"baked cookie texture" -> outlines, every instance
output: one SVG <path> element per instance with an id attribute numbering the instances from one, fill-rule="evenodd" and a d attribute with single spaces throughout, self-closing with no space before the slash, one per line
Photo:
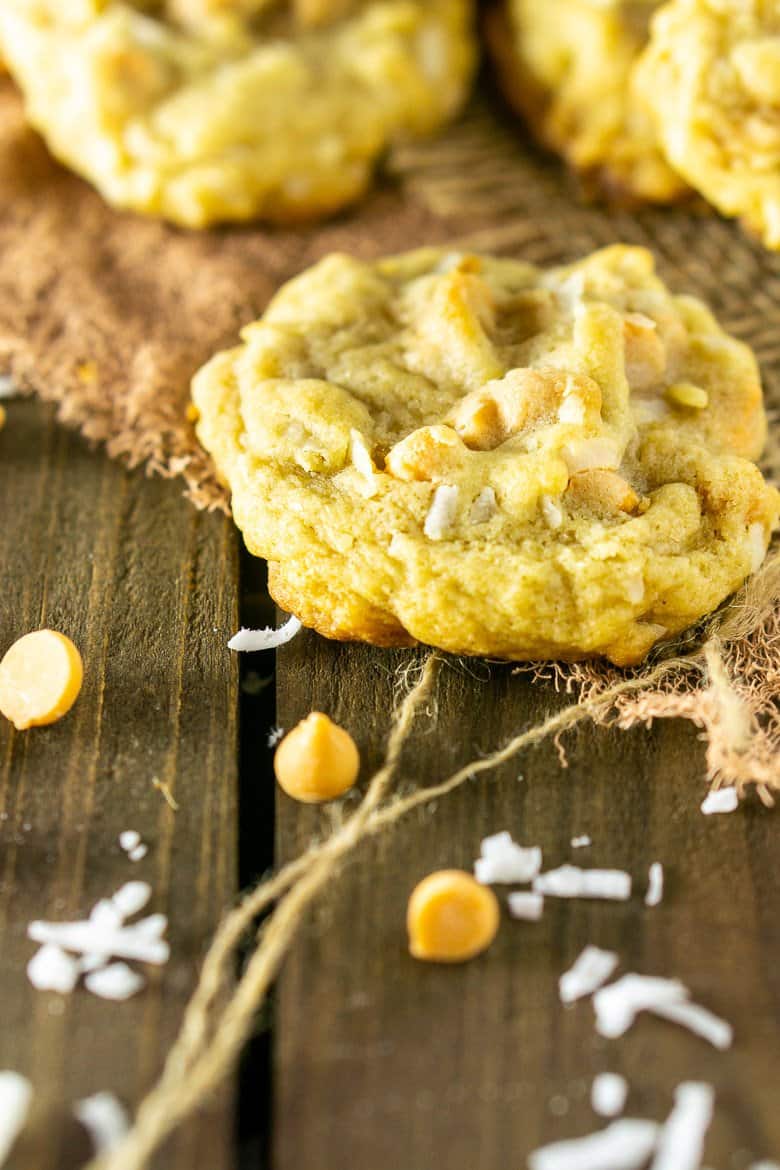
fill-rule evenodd
<path id="1" fill-rule="evenodd" d="M 250 551 L 269 560 L 271 592 L 281 606 L 328 637 L 400 646 L 418 641 L 459 653 L 517 659 L 576 659 L 600 654 L 619 664 L 637 663 L 658 642 L 689 626 L 735 591 L 764 558 L 780 501 L 754 464 L 766 434 L 759 375 L 750 349 L 725 333 L 705 306 L 693 297 L 672 295 L 655 274 L 649 251 L 616 244 L 570 266 L 543 271 L 526 263 L 428 248 L 372 263 L 334 254 L 282 287 L 260 320 L 244 329 L 242 346 L 216 355 L 193 379 L 199 436 L 231 490 L 234 516 Z"/>
<path id="2" fill-rule="evenodd" d="M 660 9 L 652 24 L 652 38 L 636 72 L 636 91 L 654 120 L 655 130 L 672 165 L 722 213 L 738 217 L 772 249 L 780 249 L 780 3 L 776 0 L 673 0 Z"/>
<path id="3" fill-rule="evenodd" d="M 488 33 L 503 88 L 513 106 L 522 113 L 540 142 L 564 156 L 573 168 L 611 194 L 664 203 L 676 200 L 687 192 L 687 185 L 662 156 L 650 116 L 633 93 L 633 69 L 647 39 L 650 19 L 660 0 L 503 0 L 488 11 Z"/>
<path id="4" fill-rule="evenodd" d="M 369 182 L 376 159 L 392 139 L 433 131 L 457 111 L 468 89 L 475 58 L 471 0 L 179 0 L 127 3 L 116 0 L 2 0 L 0 7 L 0 51 L 24 93 L 28 117 L 60 159 L 95 185 L 109 202 L 196 228 L 218 221 L 266 220 L 292 222 L 328 214 L 358 198 Z"/>

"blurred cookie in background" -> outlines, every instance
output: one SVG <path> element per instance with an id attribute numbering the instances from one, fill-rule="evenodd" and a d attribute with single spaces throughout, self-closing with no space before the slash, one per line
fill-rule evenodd
<path id="1" fill-rule="evenodd" d="M 431 133 L 456 113 L 469 90 L 476 55 L 472 0 L 183 0 L 121 2 L 117 0 L 5 0 L 0 8 L 0 53 L 23 92 L 28 119 L 43 136 L 53 154 L 93 184 L 110 203 L 197 229 L 219 221 L 265 220 L 288 223 L 329 215 L 358 198 L 369 184 L 376 161 L 388 144 L 402 136 Z"/>
<path id="2" fill-rule="evenodd" d="M 488 40 L 502 89 L 513 107 L 522 114 L 540 142 L 563 156 L 591 188 L 616 198 L 664 203 L 677 200 L 687 193 L 687 183 L 663 158 L 650 117 L 633 92 L 632 77 L 636 59 L 646 44 L 651 15 L 660 6 L 656 0 L 500 0 L 488 6 L 486 21 Z"/>

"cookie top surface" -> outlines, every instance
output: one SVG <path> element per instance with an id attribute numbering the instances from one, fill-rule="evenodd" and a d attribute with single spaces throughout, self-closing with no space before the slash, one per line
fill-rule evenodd
<path id="1" fill-rule="evenodd" d="M 662 157 L 649 115 L 633 97 L 632 73 L 637 57 L 647 41 L 649 21 L 660 0 L 613 0 L 605 3 L 592 0 L 505 0 L 511 35 L 509 46 L 497 46 L 502 61 L 505 86 L 530 121 L 537 135 L 548 145 L 565 156 L 576 170 L 595 175 L 605 187 L 618 193 L 661 202 L 676 199 L 686 191 L 686 185 Z"/>
<path id="2" fill-rule="evenodd" d="M 394 137 L 431 131 L 457 110 L 470 81 L 475 54 L 470 0 L 168 0 L 133 4 L 112 0 L 4 0 L 0 8 L 0 52 L 23 91 L 28 116 L 56 155 L 94 184 L 109 202 L 198 228 L 215 221 L 263 218 L 286 222 L 330 213 L 357 197 L 367 185 L 375 159 Z"/>
<path id="3" fill-rule="evenodd" d="M 780 250 L 780 4 L 775 0 L 673 0 L 661 9 L 653 22 L 651 41 L 637 69 L 637 93 L 654 119 L 657 134 L 671 163 L 722 213 L 737 216 L 771 248 Z"/>
<path id="4" fill-rule="evenodd" d="M 194 379 L 193 396 L 200 415 L 198 432 L 232 491 L 234 515 L 251 551 L 271 561 L 271 585 L 278 602 L 327 635 L 393 644 L 415 639 L 458 652 L 517 658 L 575 658 L 602 653 L 618 662 L 639 661 L 655 642 L 686 627 L 728 597 L 764 557 L 779 500 L 751 461 L 761 449 L 765 426 L 758 373 L 750 350 L 724 333 L 705 306 L 691 297 L 672 296 L 654 273 L 650 253 L 618 244 L 571 266 L 545 271 L 520 262 L 426 249 L 369 264 L 335 254 L 281 288 L 262 319 L 244 330 L 242 347 L 217 355 Z"/>

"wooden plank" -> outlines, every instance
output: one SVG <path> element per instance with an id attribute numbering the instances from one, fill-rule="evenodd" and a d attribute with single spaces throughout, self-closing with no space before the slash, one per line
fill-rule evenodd
<path id="1" fill-rule="evenodd" d="M 20 733 L 0 719 L 0 991 L 3 1007 L 0 1035 L 0 1065 L 30 1076 L 36 1091 L 36 1116 L 15 1161 L 26 1170 L 52 1170 L 83 1153 L 83 1134 L 75 1136 L 67 1114 L 74 1099 L 111 1089 L 131 1108 L 156 1076 L 176 1028 L 206 943 L 236 888 L 237 752 L 235 663 L 225 649 L 225 634 L 235 626 L 237 603 L 237 540 L 227 518 L 198 514 L 181 495 L 180 485 L 126 472 L 53 423 L 51 411 L 33 402 L 11 402 L 0 447 L 0 647 L 31 629 L 47 624 L 71 635 L 85 658 L 85 685 L 74 710 L 56 726 Z M 98 899 L 134 877 L 150 881 L 154 892 L 150 908 L 168 914 L 172 957 L 166 968 L 148 971 L 149 987 L 124 1005 L 102 1001 L 81 990 L 68 997 L 34 991 L 24 973 L 34 948 L 25 935 L 29 920 L 81 918 Z M 232 1091 L 226 1090 L 172 1141 L 161 1163 L 168 1170 L 222 1170 L 232 1165 Z M 138 829 L 150 851 L 137 865 L 128 861 L 116 843 L 122 829 Z M 152 784 L 154 776 L 168 784 L 180 808 L 175 813 Z"/>
<path id="2" fill-rule="evenodd" d="M 631 1085 L 629 1114 L 661 1119 L 671 1107 L 673 1087 L 685 1079 L 705 1079 L 717 1088 L 717 1107 L 704 1164 L 742 1168 L 780 1150 L 780 1121 L 775 1092 L 780 1034 L 780 928 L 776 913 L 780 883 L 776 861 L 776 817 L 755 803 L 731 817 L 702 817 L 702 751 L 691 725 L 676 722 L 623 734 L 583 727 L 568 737 L 570 768 L 562 770 L 552 744 L 539 747 L 491 776 L 472 781 L 432 809 L 416 812 L 384 836 L 364 845 L 317 905 L 282 975 L 276 1008 L 274 1170 L 340 1170 L 351 1165 L 380 1170 L 520 1170 L 529 1152 L 543 1143 L 590 1132 L 600 1125 L 587 1100 L 593 1075 L 608 1069 L 625 1074 Z M 547 868 L 565 862 L 626 868 L 636 877 L 637 897 L 629 904 L 548 901 L 539 925 L 506 920 L 490 953 L 463 967 L 445 968 L 414 962 L 406 951 L 404 917 L 408 892 L 425 873 L 443 866 L 470 867 L 482 836 L 507 827 L 523 842 L 543 844 Z M 428 785 L 569 700 L 503 666 L 449 664 L 440 677 L 436 726 L 421 719 L 403 760 L 402 786 Z M 562 1009 L 556 982 L 588 942 L 619 951 L 624 969 L 682 978 L 701 1002 L 735 1024 L 734 1049 L 722 1054 L 672 1025 L 646 1017 L 618 1042 L 597 1037 L 589 1002 Z M 278 720 L 287 728 L 314 707 L 330 713 L 356 735 L 369 768 L 377 762 L 393 697 L 393 676 L 403 654 L 329 644 L 305 634 L 280 653 Z M 332 814 L 299 806 L 278 794 L 277 841 L 281 861 L 300 851 Z M 660 859 L 667 869 L 667 898 L 659 908 L 642 905 L 649 864 Z M 589 833 L 593 847 L 573 851 L 571 837 Z"/>

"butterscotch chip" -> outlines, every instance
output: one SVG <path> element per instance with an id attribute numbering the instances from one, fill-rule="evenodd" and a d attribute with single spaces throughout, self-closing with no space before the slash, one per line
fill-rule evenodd
<path id="1" fill-rule="evenodd" d="M 375 161 L 391 140 L 434 131 L 457 110 L 467 90 L 476 57 L 469 0 L 364 0 L 348 4 L 334 0 L 283 3 L 270 0 L 168 0 L 167 4 L 112 0 L 4 0 L 0 7 L 0 50 L 24 94 L 27 115 L 57 157 L 93 183 L 110 203 L 198 228 L 217 221 L 242 221 L 257 217 L 286 223 L 328 214 L 356 199 L 368 185 Z"/>
<path id="2" fill-rule="evenodd" d="M 654 129 L 671 164 L 724 215 L 737 216 L 772 249 L 780 249 L 780 4 L 763 0 L 675 0 L 663 6 L 652 23 L 652 37 L 637 70 L 637 93 L 653 119 Z"/>
<path id="3" fill-rule="evenodd" d="M 327 636 L 394 645 L 420 641 L 456 652 L 524 659 L 606 656 L 621 665 L 640 660 L 656 642 L 689 626 L 734 591 L 764 557 L 780 501 L 754 464 L 766 434 L 759 376 L 751 351 L 723 331 L 702 303 L 667 291 L 645 250 L 617 245 L 567 267 L 545 271 L 517 261 L 453 256 L 435 248 L 368 263 L 333 254 L 280 289 L 262 319 L 244 330 L 242 346 L 214 357 L 192 384 L 200 437 L 232 491 L 233 513 L 251 551 L 270 561 L 270 589 L 281 606 Z M 546 292 L 551 304 L 533 332 L 515 310 L 520 293 Z M 707 403 L 685 410 L 666 401 L 670 385 L 699 387 Z M 636 334 L 651 338 L 649 363 L 641 362 Z"/>
<path id="4" fill-rule="evenodd" d="M 633 94 L 633 69 L 648 36 L 648 22 L 661 0 L 614 0 L 605 4 L 588 0 L 506 0 L 494 6 L 489 25 L 490 39 L 504 90 L 542 142 L 565 157 L 571 166 L 609 191 L 655 202 L 670 202 L 686 194 L 686 184 L 664 158 L 649 115 Z"/>

